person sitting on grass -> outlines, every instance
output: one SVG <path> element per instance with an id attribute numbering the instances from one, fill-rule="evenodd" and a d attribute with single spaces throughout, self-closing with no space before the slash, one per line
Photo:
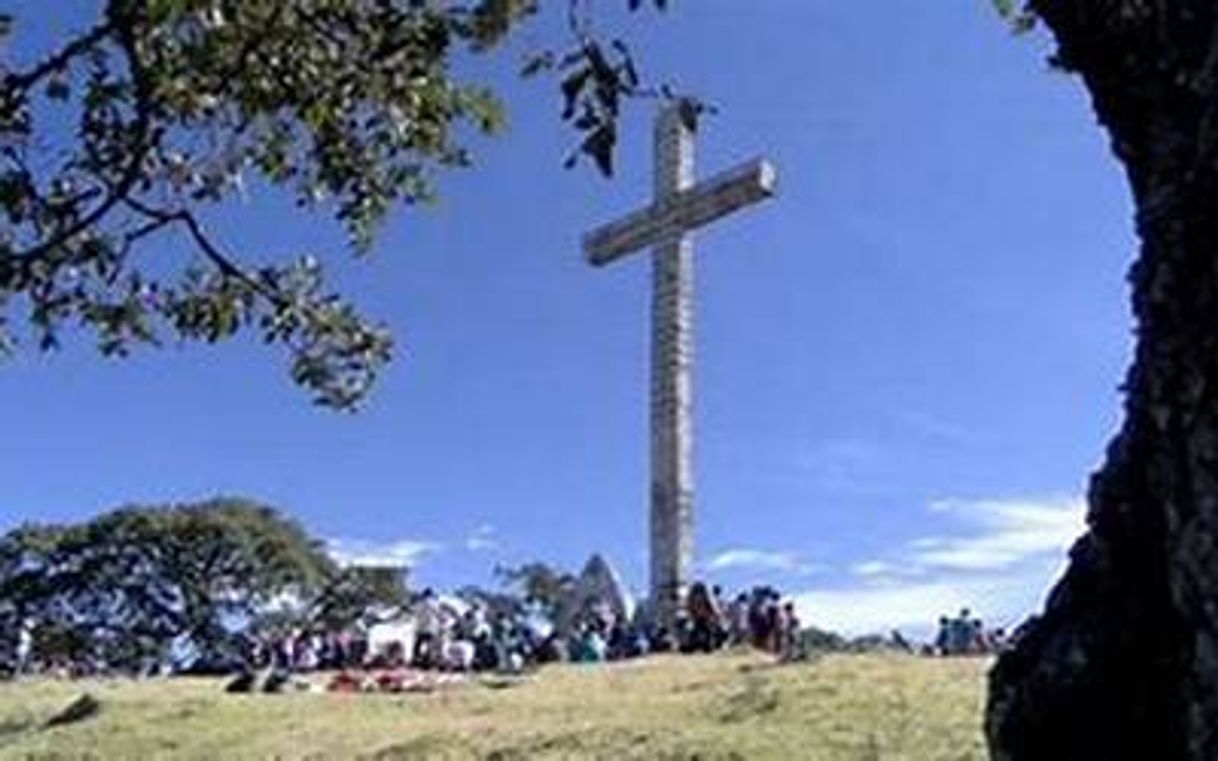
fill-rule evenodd
<path id="1" fill-rule="evenodd" d="M 675 641 L 669 629 L 661 624 L 652 629 L 650 633 L 648 650 L 652 653 L 665 653 L 672 652 L 675 648 Z"/>
<path id="2" fill-rule="evenodd" d="M 474 643 L 466 639 L 451 638 L 446 640 L 442 651 L 443 655 L 441 666 L 443 670 L 463 673 L 472 671 L 475 663 L 476 649 Z"/>
<path id="3" fill-rule="evenodd" d="M 607 659 L 612 660 L 619 660 L 631 657 L 632 640 L 627 625 L 620 617 L 614 616 L 609 631 L 607 642 Z"/>
<path id="4" fill-rule="evenodd" d="M 577 629 L 573 638 L 570 653 L 572 662 L 579 663 L 592 663 L 604 661 L 607 648 L 605 640 L 599 633 L 596 627 L 588 623 L 583 623 Z"/>
<path id="5" fill-rule="evenodd" d="M 605 662 L 607 654 L 607 644 L 605 639 L 598 627 L 589 627 L 585 633 L 583 645 L 587 662 L 596 663 Z"/>

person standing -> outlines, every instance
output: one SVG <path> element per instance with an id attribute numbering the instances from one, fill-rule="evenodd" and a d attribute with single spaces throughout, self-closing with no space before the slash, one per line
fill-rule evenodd
<path id="1" fill-rule="evenodd" d="M 23 617 L 18 627 L 14 666 L 16 675 L 22 675 L 29 669 L 33 648 L 33 624 L 31 620 Z"/>
<path id="2" fill-rule="evenodd" d="M 780 609 L 779 598 L 777 594 L 767 595 L 767 599 L 764 611 L 764 632 L 763 641 L 765 650 L 775 654 L 780 653 L 783 633 L 781 624 L 782 614 Z"/>
<path id="3" fill-rule="evenodd" d="M 440 647 L 441 622 L 441 613 L 435 593 L 431 588 L 427 588 L 422 593 L 413 611 L 417 624 L 417 634 L 411 659 L 412 664 L 420 668 L 429 668 L 438 665 L 439 655 L 442 651 Z"/>
<path id="4" fill-rule="evenodd" d="M 782 607 L 782 611 L 779 618 L 781 643 L 779 656 L 781 661 L 788 662 L 799 660 L 802 656 L 801 622 L 795 610 L 793 602 L 787 601 Z"/>
<path id="5" fill-rule="evenodd" d="M 747 643 L 749 631 L 749 607 L 747 595 L 741 592 L 728 607 L 728 622 L 729 642 L 733 646 Z"/>

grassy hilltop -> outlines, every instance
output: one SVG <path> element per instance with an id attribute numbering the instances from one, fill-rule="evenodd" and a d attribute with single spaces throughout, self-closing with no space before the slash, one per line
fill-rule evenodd
<path id="1" fill-rule="evenodd" d="M 521 685 L 496 690 L 474 683 L 418 695 L 226 695 L 219 681 L 187 679 L 145 682 L 29 682 L 0 685 L 0 758 L 5 759 L 314 759 L 763 759 L 960 761 L 985 758 L 980 730 L 986 659 L 927 659 L 895 655 L 839 655 L 779 668 L 753 653 L 704 657 L 664 657 L 613 665 L 549 667 Z M 68 726 L 43 729 L 46 720 L 86 689 L 101 700 L 100 715 Z"/>

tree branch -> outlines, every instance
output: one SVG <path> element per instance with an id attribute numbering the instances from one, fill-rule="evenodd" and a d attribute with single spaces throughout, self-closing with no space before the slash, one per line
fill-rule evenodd
<path id="1" fill-rule="evenodd" d="M 72 59 L 88 50 L 116 31 L 113 21 L 109 19 L 93 27 L 90 31 L 74 40 L 29 70 L 5 75 L 3 85 L 7 95 L 20 91 L 27 90 L 43 78 L 55 71 L 64 68 Z"/>
<path id="2" fill-rule="evenodd" d="M 219 249 L 207 234 L 202 225 L 192 213 L 184 209 L 180 209 L 171 211 L 150 206 L 134 198 L 123 198 L 124 204 L 152 221 L 130 233 L 128 237 L 135 236 L 141 237 L 169 224 L 178 223 L 184 226 L 198 248 L 217 268 L 222 274 L 236 278 L 276 305 L 283 305 L 285 301 L 283 296 L 252 276 Z"/>
<path id="3" fill-rule="evenodd" d="M 107 21 L 101 26 L 115 32 L 120 45 L 127 57 L 134 88 L 134 106 L 136 113 L 133 128 L 134 135 L 132 155 L 116 183 L 112 186 L 106 199 L 74 223 L 45 241 L 12 256 L 19 266 L 26 267 L 93 226 L 125 199 L 141 177 L 141 167 L 151 147 L 153 95 L 149 76 L 140 59 L 135 36 L 139 19 L 134 14 L 128 15 L 118 9 L 122 2 L 112 2 L 109 8 Z"/>

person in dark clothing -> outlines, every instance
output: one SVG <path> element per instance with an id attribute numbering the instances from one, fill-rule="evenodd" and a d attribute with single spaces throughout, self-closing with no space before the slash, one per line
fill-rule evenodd
<path id="1" fill-rule="evenodd" d="M 695 582 L 690 588 L 687 604 L 689 616 L 689 635 L 685 651 L 710 653 L 715 649 L 720 639 L 721 615 L 717 601 L 702 582 Z"/>

